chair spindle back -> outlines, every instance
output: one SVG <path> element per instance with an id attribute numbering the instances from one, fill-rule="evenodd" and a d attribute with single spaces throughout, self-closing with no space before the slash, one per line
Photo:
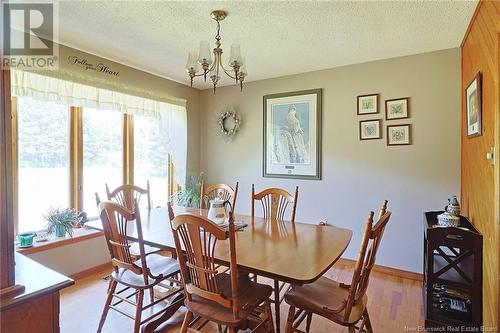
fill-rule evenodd
<path id="1" fill-rule="evenodd" d="M 220 199 L 224 201 L 229 201 L 234 209 L 236 202 L 238 191 L 239 185 L 238 181 L 234 189 L 230 186 L 225 184 L 214 184 L 206 188 L 205 189 L 204 184 L 202 181 L 201 188 L 200 208 L 205 209 L 203 208 L 208 208 L 209 201 L 213 199 Z"/>
<path id="2" fill-rule="evenodd" d="M 391 212 L 387 210 L 387 200 L 385 200 L 379 213 L 380 217 L 374 226 L 373 221 L 374 211 L 370 212 L 365 228 L 363 239 L 361 245 L 359 255 L 355 267 L 348 297 L 346 303 L 344 318 L 347 321 L 353 307 L 357 301 L 364 297 L 368 287 L 370 275 L 376 260 L 376 255 L 386 226 L 391 216 Z"/>
<path id="3" fill-rule="evenodd" d="M 296 187 L 294 197 L 284 189 L 276 188 L 268 188 L 256 194 L 254 184 L 252 184 L 252 202 L 251 213 L 253 218 L 255 211 L 255 201 L 260 201 L 261 203 L 265 219 L 278 220 L 285 220 L 285 215 L 289 206 L 291 205 L 291 221 L 295 222 L 296 209 L 298 200 L 298 186 Z"/>
<path id="4" fill-rule="evenodd" d="M 151 210 L 150 185 L 148 179 L 146 190 L 138 186 L 129 184 L 121 185 L 111 192 L 107 184 L 105 184 L 107 196 L 108 200 L 116 202 L 122 206 L 132 211 L 134 207 L 134 201 L 140 202 L 140 200 L 143 194 L 146 194 L 147 198 L 147 208 Z"/>
<path id="5" fill-rule="evenodd" d="M 141 259 L 145 258 L 144 243 L 142 237 L 142 231 L 139 210 L 132 211 L 114 202 L 104 201 L 99 204 L 100 217 L 103 224 L 103 228 L 109 247 L 111 250 L 112 264 L 116 267 L 127 269 L 139 275 L 143 274 L 143 267 L 146 267 L 145 262 L 141 260 L 141 267 L 135 263 L 136 257 L 131 254 L 130 249 L 131 245 L 128 238 L 129 228 L 129 222 L 134 220 L 137 228 L 139 241 L 139 247 Z"/>
<path id="6" fill-rule="evenodd" d="M 232 308 L 234 318 L 238 318 L 239 308 L 238 285 L 237 287 L 238 275 L 236 260 L 235 231 L 233 213 L 230 211 L 229 224 L 229 230 L 227 231 L 221 228 L 206 218 L 195 214 L 186 213 L 175 216 L 171 221 L 176 248 L 187 299 L 191 301 L 193 295 L 216 302 L 221 305 L 227 308 Z M 214 254 L 217 242 L 226 240 L 229 239 L 230 251 L 230 271 L 232 295 L 221 295 L 217 281 L 217 275 L 226 273 L 219 273 L 216 268 L 215 259 Z M 173 212 L 169 204 L 169 216 L 173 217 Z"/>

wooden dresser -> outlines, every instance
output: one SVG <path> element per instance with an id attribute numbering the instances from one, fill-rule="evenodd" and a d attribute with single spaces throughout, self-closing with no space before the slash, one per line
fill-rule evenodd
<path id="1" fill-rule="evenodd" d="M 51 333 L 60 331 L 59 322 L 59 291 L 64 288 L 74 284 L 73 280 L 46 267 L 20 254 L 15 254 L 15 270 L 16 284 L 24 286 L 24 289 L 17 293 L 13 293 L 2 297 L 0 305 L 0 332 L 12 332 L 21 333 L 26 332 Z"/>

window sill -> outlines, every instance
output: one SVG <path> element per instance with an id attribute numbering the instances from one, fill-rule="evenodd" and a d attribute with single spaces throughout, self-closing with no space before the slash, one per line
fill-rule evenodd
<path id="1" fill-rule="evenodd" d="M 84 241 L 90 239 L 99 237 L 103 235 L 102 231 L 82 227 L 73 229 L 73 238 L 67 235 L 63 238 L 52 238 L 46 241 L 42 242 L 38 242 L 34 241 L 32 247 L 26 248 L 19 248 L 16 244 L 16 251 L 24 255 L 27 255 L 55 248 Z"/>

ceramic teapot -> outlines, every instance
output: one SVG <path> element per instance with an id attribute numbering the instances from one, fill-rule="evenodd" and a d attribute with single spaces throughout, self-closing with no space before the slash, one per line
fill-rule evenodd
<path id="1" fill-rule="evenodd" d="M 217 198 L 218 199 L 214 199 L 210 200 L 210 205 L 208 213 L 208 219 L 219 225 L 224 224 L 227 215 L 226 206 L 227 201 L 222 200 Z"/>
<path id="2" fill-rule="evenodd" d="M 459 216 L 460 214 L 460 205 L 457 199 L 457 196 L 452 196 L 452 197 L 448 199 L 448 204 L 445 208 L 445 211 L 449 213 L 450 215 Z"/>

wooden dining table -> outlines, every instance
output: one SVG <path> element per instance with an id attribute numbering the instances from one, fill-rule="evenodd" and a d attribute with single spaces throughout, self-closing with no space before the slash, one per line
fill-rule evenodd
<path id="1" fill-rule="evenodd" d="M 236 214 L 234 222 L 248 225 L 236 232 L 236 254 L 238 267 L 247 272 L 278 281 L 301 285 L 313 282 L 323 275 L 341 256 L 349 244 L 352 236 L 352 230 L 330 226 L 321 226 L 316 224 L 270 220 L 262 218 Z M 150 210 L 144 209 L 140 210 L 144 243 L 148 245 L 168 250 L 175 251 L 175 245 L 167 208 L 156 208 Z M 221 265 L 230 265 L 229 241 L 218 241 L 215 251 L 215 258 Z M 174 207 L 175 214 L 189 213 L 198 214 L 206 218 L 208 211 L 203 209 L 179 207 Z M 275 283 L 275 307 L 276 329 L 279 333 L 280 318 L 280 295 Z M 137 233 L 134 223 L 129 223 L 127 233 L 131 240 L 137 241 Z M 86 227 L 103 231 L 101 220 L 86 222 Z"/>

